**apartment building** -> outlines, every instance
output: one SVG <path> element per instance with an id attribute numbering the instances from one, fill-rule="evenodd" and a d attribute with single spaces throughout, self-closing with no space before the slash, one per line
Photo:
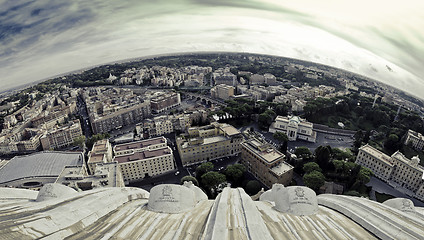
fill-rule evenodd
<path id="1" fill-rule="evenodd" d="M 152 119 L 150 119 L 146 120 L 145 127 L 145 129 L 146 127 L 149 134 L 149 136 L 159 136 L 173 132 L 174 132 L 174 128 L 173 123 L 171 117 L 167 116 L 159 116 Z"/>
<path id="2" fill-rule="evenodd" d="M 231 73 L 229 68 L 219 68 L 221 69 L 217 69 L 214 73 L 213 71 L 212 76 L 214 81 L 214 85 L 224 84 L 232 86 L 236 86 L 237 82 L 237 76 L 232 73 Z"/>
<path id="3" fill-rule="evenodd" d="M 43 150 L 57 149 L 61 148 L 66 147 L 72 144 L 76 138 L 82 136 L 82 132 L 81 125 L 79 121 L 80 120 L 74 120 L 65 126 L 54 129 L 49 131 L 40 138 L 40 140 Z"/>
<path id="4" fill-rule="evenodd" d="M 176 143 L 183 165 L 185 166 L 208 161 L 238 154 L 241 152 L 241 143 L 243 138 L 240 132 L 232 126 L 228 124 L 222 124 L 215 122 L 209 125 L 201 127 L 193 127 L 188 129 L 186 134 L 182 134 L 177 138 Z"/>
<path id="5" fill-rule="evenodd" d="M 90 115 L 91 124 L 94 134 L 108 132 L 112 130 L 119 129 L 126 126 L 140 122 L 147 117 L 151 115 L 150 103 L 149 101 L 145 101 L 128 107 L 123 107 L 114 112 L 107 114 L 103 114 L 100 116 L 96 114 Z"/>
<path id="6" fill-rule="evenodd" d="M 406 158 L 403 154 L 398 151 L 391 156 L 389 156 L 366 144 L 360 148 L 355 162 L 360 165 L 368 168 L 373 171 L 374 175 L 393 186 L 401 188 L 406 190 L 405 193 L 424 201 L 424 168 L 419 165 L 420 160 L 417 156 L 410 159 Z"/>
<path id="7" fill-rule="evenodd" d="M 289 141 L 295 141 L 299 139 L 311 142 L 316 142 L 316 133 L 313 129 L 313 123 L 307 122 L 306 120 L 302 119 L 297 116 L 277 116 L 275 120 L 271 125 L 268 132 L 274 133 L 278 131 L 286 133 L 288 137 Z"/>
<path id="8" fill-rule="evenodd" d="M 191 118 L 190 120 L 191 114 L 180 114 L 178 115 L 174 115 L 171 117 L 171 121 L 173 125 L 175 131 L 186 131 L 191 125 Z"/>
<path id="9" fill-rule="evenodd" d="M 114 161 L 118 161 L 123 177 L 125 184 L 135 181 L 140 180 L 148 176 L 152 177 L 175 170 L 175 164 L 172 149 L 167 146 L 166 138 L 161 137 L 117 145 L 114 148 L 115 154 Z"/>
<path id="10" fill-rule="evenodd" d="M 367 144 L 360 148 L 356 159 L 356 163 L 360 165 L 368 168 L 373 171 L 374 175 L 379 178 L 387 182 L 391 178 L 394 166 L 394 161 L 389 156 L 374 148 Z"/>
<path id="11" fill-rule="evenodd" d="M 265 185 L 270 188 L 271 188 L 274 183 L 278 183 L 282 184 L 286 186 L 291 182 L 293 175 L 293 167 L 285 162 L 285 155 L 278 151 L 269 144 L 262 141 L 256 138 L 252 138 L 241 144 L 242 148 L 241 155 L 241 163 L 245 166 L 247 170 L 251 173 Z"/>
<path id="12" fill-rule="evenodd" d="M 221 84 L 216 86 L 211 89 L 211 96 L 214 98 L 223 99 L 221 100 L 226 100 L 230 99 L 231 96 L 234 96 L 235 91 L 235 87 L 223 84 Z"/>
<path id="13" fill-rule="evenodd" d="M 94 174 L 96 170 L 96 166 L 99 164 L 106 163 L 110 163 L 112 160 L 112 147 L 108 139 L 98 140 L 93 146 L 92 149 L 88 154 L 88 158 L 87 163 L 90 174 Z"/>
<path id="14" fill-rule="evenodd" d="M 72 102 L 68 105 L 63 104 L 61 105 L 49 108 L 48 111 L 45 111 L 41 114 L 31 120 L 33 126 L 36 127 L 43 127 L 44 129 L 48 129 L 54 127 L 58 122 L 61 123 L 63 122 L 65 118 L 67 118 L 69 113 L 70 114 L 75 113 L 76 109 L 76 101 Z"/>
<path id="15" fill-rule="evenodd" d="M 145 150 L 153 150 L 157 149 L 164 148 L 167 146 L 167 141 L 162 135 L 161 137 L 151 138 L 150 139 L 131 142 L 129 143 L 119 144 L 113 147 L 113 151 L 115 156 L 126 155 L 128 154 L 132 154 L 136 152 L 141 152 Z"/>
<path id="16" fill-rule="evenodd" d="M 179 93 L 171 92 L 162 93 L 164 92 L 158 92 L 151 100 L 151 108 L 152 112 L 156 113 L 160 113 L 164 111 L 168 110 L 181 104 L 181 100 L 180 95 Z"/>
<path id="17" fill-rule="evenodd" d="M 405 145 L 412 144 L 412 147 L 418 150 L 422 150 L 424 145 L 424 137 L 422 134 L 409 129 L 406 135 L 405 141 L 404 143 Z"/>

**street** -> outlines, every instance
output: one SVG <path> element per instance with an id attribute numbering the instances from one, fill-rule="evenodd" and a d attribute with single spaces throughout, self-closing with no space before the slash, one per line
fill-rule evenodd
<path id="1" fill-rule="evenodd" d="M 298 147 L 304 146 L 309 148 L 313 152 L 320 146 L 324 146 L 329 145 L 333 148 L 351 148 L 353 143 L 353 139 L 352 137 L 336 135 L 337 134 L 323 133 L 317 133 L 316 143 L 301 140 L 295 141 L 288 141 L 288 150 L 292 149 L 294 151 Z M 259 130 L 259 129 L 256 123 L 237 129 L 242 132 L 248 130 L 252 127 L 268 142 L 269 142 L 275 146 L 279 144 L 273 137 L 273 133 L 263 130 Z"/>
<path id="2" fill-rule="evenodd" d="M 87 111 L 86 104 L 80 96 L 78 96 L 77 106 L 78 112 L 82 119 L 81 125 L 83 132 L 87 139 L 91 137 L 92 136 L 92 132 Z"/>

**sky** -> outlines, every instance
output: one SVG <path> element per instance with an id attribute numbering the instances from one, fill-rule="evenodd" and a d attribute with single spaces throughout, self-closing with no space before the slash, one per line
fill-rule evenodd
<path id="1" fill-rule="evenodd" d="M 63 73 L 105 63 L 158 54 L 205 51 L 249 52 L 295 58 L 325 64 L 361 74 L 403 90 L 424 99 L 424 0 L 393 1 L 389 0 L 359 0 L 355 1 L 335 0 L 196 0 L 128 0 L 124 1 L 102 0 L 75 0 L 71 1 L 43 0 L 24 1 L 18 0 L 0 0 L 0 91 Z"/>

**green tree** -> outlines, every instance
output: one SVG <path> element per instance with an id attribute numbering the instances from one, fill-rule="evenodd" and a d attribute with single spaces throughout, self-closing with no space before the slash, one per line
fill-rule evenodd
<path id="1" fill-rule="evenodd" d="M 196 176 L 199 177 L 200 177 L 204 174 L 212 170 L 214 167 L 213 163 L 209 162 L 204 162 L 206 163 L 203 163 L 196 168 Z"/>
<path id="2" fill-rule="evenodd" d="M 277 131 L 277 133 L 276 131 L 273 135 L 273 138 L 280 142 L 288 141 L 288 137 L 285 133 Z"/>
<path id="3" fill-rule="evenodd" d="M 319 146 L 315 151 L 315 157 L 316 161 L 320 167 L 324 170 L 325 170 L 328 168 L 328 164 L 330 159 L 331 151 L 331 147 L 329 146 Z"/>
<path id="4" fill-rule="evenodd" d="M 345 162 L 343 166 L 343 173 L 346 175 L 351 175 L 353 170 L 358 166 L 356 163 L 352 162 Z"/>
<path id="5" fill-rule="evenodd" d="M 76 146 L 77 146 L 81 149 L 82 149 L 85 143 L 86 138 L 85 137 L 83 134 L 82 136 L 80 136 L 74 139 L 73 145 Z"/>
<path id="6" fill-rule="evenodd" d="M 337 173 L 339 173 L 343 171 L 345 162 L 342 160 L 333 160 L 332 162 L 334 166 Z"/>
<path id="7" fill-rule="evenodd" d="M 225 175 L 217 172 L 208 172 L 204 174 L 201 177 L 202 184 L 206 187 L 210 189 L 215 189 L 217 188 L 219 184 L 223 183 L 227 180 L 226 179 Z"/>
<path id="8" fill-rule="evenodd" d="M 94 135 L 90 138 L 87 141 L 87 148 L 90 149 L 91 149 L 95 142 L 99 141 L 100 140 L 105 139 L 110 137 L 110 134 L 109 133 L 105 133 L 103 134 L 98 134 Z"/>
<path id="9" fill-rule="evenodd" d="M 260 183 L 256 180 L 249 180 L 251 181 L 247 182 L 245 189 L 246 193 L 250 194 L 248 195 L 253 195 L 259 192 L 261 189 Z"/>
<path id="10" fill-rule="evenodd" d="M 324 185 L 325 181 L 325 177 L 324 176 L 321 172 L 317 171 L 313 171 L 309 173 L 304 175 L 303 178 L 305 185 L 310 188 L 316 191 L 318 191 L 320 187 Z"/>
<path id="11" fill-rule="evenodd" d="M 385 140 L 384 147 L 391 152 L 394 152 L 400 148 L 401 144 L 399 144 L 399 139 L 398 135 L 394 134 L 390 134 L 386 141 Z"/>
<path id="12" fill-rule="evenodd" d="M 238 182 L 241 178 L 246 170 L 246 168 L 241 164 L 235 164 L 233 165 L 229 165 L 225 170 L 225 174 L 227 178 L 234 181 L 234 182 Z"/>
<path id="13" fill-rule="evenodd" d="M 312 152 L 307 147 L 301 146 L 302 147 L 297 147 L 294 153 L 297 157 L 300 157 L 306 159 L 310 158 L 312 156 Z"/>
<path id="14" fill-rule="evenodd" d="M 306 174 L 310 173 L 314 171 L 322 172 L 322 170 L 317 163 L 313 162 L 309 162 L 309 163 L 304 164 L 303 169 Z"/>
<path id="15" fill-rule="evenodd" d="M 338 148 L 333 148 L 331 149 L 332 153 L 332 155 L 331 153 L 333 159 L 344 160 L 349 159 L 353 159 L 353 157 L 354 157 L 352 153 L 347 151 L 344 151 Z"/>
<path id="16" fill-rule="evenodd" d="M 185 181 L 189 182 L 190 180 L 194 185 L 199 186 L 198 180 L 195 177 L 191 176 L 185 176 L 181 178 L 180 183 L 183 184 L 184 184 Z"/>
<path id="17" fill-rule="evenodd" d="M 369 169 L 365 167 L 361 167 L 361 168 L 357 176 L 357 182 L 358 180 L 361 184 L 365 184 L 369 182 L 371 177 L 372 175 L 373 177 L 373 172 Z"/>
<path id="18" fill-rule="evenodd" d="M 278 131 L 273 134 L 273 138 L 277 140 L 280 144 L 280 149 L 284 154 L 287 150 L 287 148 L 288 136 L 284 133 L 282 132 L 278 132 Z"/>
<path id="19" fill-rule="evenodd" d="M 258 120 L 258 126 L 262 129 L 267 129 L 271 124 L 273 120 L 272 116 L 266 113 L 263 113 L 259 115 Z"/>

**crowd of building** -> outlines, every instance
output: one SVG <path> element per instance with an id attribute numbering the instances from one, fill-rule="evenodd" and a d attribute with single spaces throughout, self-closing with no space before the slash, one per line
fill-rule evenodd
<path id="1" fill-rule="evenodd" d="M 164 114 L 181 105 L 181 98 L 179 93 L 172 91 L 162 91 L 105 86 L 76 89 L 64 87 L 59 91 L 46 94 L 41 100 L 34 101 L 4 118 L 3 130 L 0 135 L 0 154 L 6 154 L 35 152 L 41 150 L 46 151 L 13 158 L 0 166 L 0 186 L 36 188 L 46 183 L 57 182 L 79 190 L 84 190 L 106 186 L 120 186 L 144 179 L 176 171 L 175 154 L 163 134 L 176 133 L 176 149 L 184 167 L 230 156 L 240 156 L 240 162 L 245 165 L 247 170 L 266 186 L 271 187 L 273 183 L 289 184 L 293 176 L 293 167 L 285 162 L 285 155 L 258 137 L 248 134 L 242 133 L 231 125 L 214 122 L 203 127 L 192 127 L 193 121 L 205 120 L 209 113 L 202 109 L 170 114 Z M 106 80 L 122 85 L 133 84 L 141 85 L 148 81 L 150 85 L 172 87 L 176 86 L 199 87 L 211 85 L 211 97 L 223 100 L 242 98 L 248 98 L 256 101 L 265 100 L 292 105 L 292 111 L 302 111 L 307 99 L 313 99 L 319 97 L 329 98 L 346 94 L 351 90 L 357 91 L 363 82 L 352 80 L 349 76 L 339 75 L 334 72 L 290 63 L 286 68 L 286 72 L 295 74 L 299 71 L 303 72 L 308 79 L 317 79 L 323 77 L 334 77 L 345 87 L 346 91 L 338 91 L 333 87 L 322 85 L 312 87 L 307 84 L 287 88 L 273 74 L 254 74 L 247 72 L 239 72 L 240 78 L 231 72 L 229 67 L 214 70 L 210 67 L 191 66 L 180 68 L 171 68 L 159 66 L 128 69 L 119 78 L 112 75 Z M 417 157 L 408 159 L 398 151 L 390 157 L 366 144 L 360 148 L 356 162 L 371 169 L 376 176 L 396 187 L 406 189 L 408 194 L 424 201 L 424 189 L 423 170 Z M 106 139 L 96 142 L 85 160 L 82 153 L 60 152 L 51 150 L 63 149 L 73 144 L 77 138 L 83 135 L 81 121 L 73 117 L 77 112 L 78 95 L 85 102 L 91 127 L 94 134 L 109 132 L 137 124 L 135 132 L 139 140 L 113 145 Z M 313 124 L 296 116 L 278 116 L 269 128 L 269 132 L 284 132 L 290 141 L 302 140 L 312 142 L 316 142 L 316 133 L 313 129 Z M 410 144 L 414 149 L 422 150 L 424 145 L 424 136 L 411 130 L 407 134 L 404 144 Z M 384 100 L 393 99 L 388 94 Z M 30 97 L 35 98 L 37 93 L 33 93 Z M 50 165 L 55 167 L 46 169 Z"/>
<path id="2" fill-rule="evenodd" d="M 77 100 L 78 90 L 65 87 L 60 91 L 56 91 L 51 93 L 47 93 L 41 100 L 35 101 L 30 101 L 27 105 L 16 111 L 6 116 L 4 120 L 2 132 L 0 134 L 0 154 L 26 153 L 41 150 L 52 150 L 62 148 L 68 146 L 73 143 L 76 138 L 82 136 L 81 123 L 74 116 L 77 110 Z M 34 99 L 37 94 L 30 94 L 30 99 Z"/>

